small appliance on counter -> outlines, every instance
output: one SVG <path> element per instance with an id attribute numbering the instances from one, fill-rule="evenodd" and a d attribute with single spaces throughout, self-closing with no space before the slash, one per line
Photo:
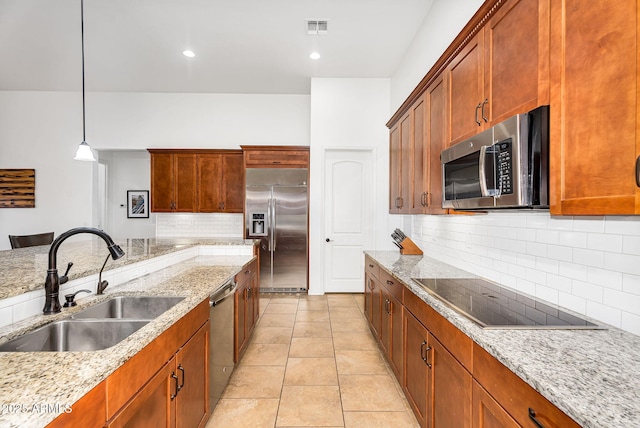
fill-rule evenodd
<path id="1" fill-rule="evenodd" d="M 391 235 L 394 241 L 394 244 L 399 248 L 402 255 L 423 255 L 422 250 L 409 238 L 399 229 L 395 229 L 395 230 Z"/>

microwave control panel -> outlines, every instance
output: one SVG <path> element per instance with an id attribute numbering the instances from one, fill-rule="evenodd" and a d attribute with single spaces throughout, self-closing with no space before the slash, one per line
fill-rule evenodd
<path id="1" fill-rule="evenodd" d="M 512 149 L 512 139 L 506 139 L 495 144 L 495 148 L 497 167 L 498 183 L 499 193 L 500 195 L 513 193 L 513 172 Z"/>

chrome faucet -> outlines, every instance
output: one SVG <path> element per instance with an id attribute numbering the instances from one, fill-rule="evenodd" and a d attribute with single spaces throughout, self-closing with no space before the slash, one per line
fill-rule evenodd
<path id="1" fill-rule="evenodd" d="M 110 236 L 103 231 L 95 228 L 85 227 L 80 227 L 66 231 L 56 238 L 51 245 L 49 252 L 47 276 L 45 283 L 45 305 L 43 309 L 43 314 L 52 314 L 59 313 L 61 309 L 59 298 L 59 287 L 61 283 L 57 268 L 57 252 L 60 245 L 68 238 L 74 235 L 82 233 L 87 233 L 94 234 L 102 238 L 106 243 L 111 256 L 115 260 L 121 258 L 125 253 L 119 246 L 115 244 Z"/>

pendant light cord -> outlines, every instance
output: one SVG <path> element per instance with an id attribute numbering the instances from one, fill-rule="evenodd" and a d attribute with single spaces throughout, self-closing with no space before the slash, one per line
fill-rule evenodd
<path id="1" fill-rule="evenodd" d="M 83 4 L 83 0 L 81 0 L 81 31 L 82 53 L 82 111 L 83 133 L 83 142 L 86 142 L 85 119 L 85 69 L 84 46 L 84 17 Z"/>

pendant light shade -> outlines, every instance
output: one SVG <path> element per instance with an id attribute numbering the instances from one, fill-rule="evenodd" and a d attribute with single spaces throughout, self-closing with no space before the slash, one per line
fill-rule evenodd
<path id="1" fill-rule="evenodd" d="M 92 151 L 89 145 L 84 140 L 78 147 L 74 160 L 85 161 L 96 161 L 96 160 L 93 155 Z"/>
<path id="2" fill-rule="evenodd" d="M 74 160 L 87 161 L 96 161 L 89 145 L 86 141 L 85 108 L 85 75 L 84 52 L 84 19 L 83 0 L 81 0 L 81 31 L 82 53 L 82 117 L 83 135 L 83 139 L 78 148 Z"/>

